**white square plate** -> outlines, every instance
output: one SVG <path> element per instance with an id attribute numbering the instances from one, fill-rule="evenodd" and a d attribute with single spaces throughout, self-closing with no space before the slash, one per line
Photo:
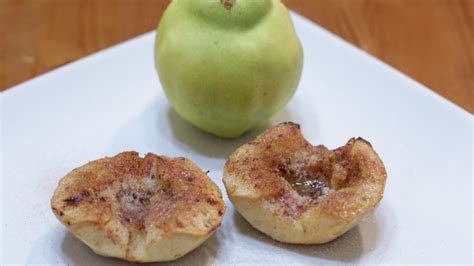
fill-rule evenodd
<path id="1" fill-rule="evenodd" d="M 266 264 L 379 263 L 472 263 L 472 168 L 473 116 L 417 83 L 298 15 L 292 14 L 296 28 L 304 47 L 305 63 L 302 79 L 297 93 L 285 109 L 273 118 L 272 124 L 289 120 L 300 123 L 304 134 L 314 144 L 324 144 L 331 148 L 343 145 L 352 136 L 361 136 L 370 141 L 385 162 L 388 174 L 385 196 L 377 210 L 357 227 L 330 244 L 305 246 L 280 244 L 256 231 L 236 213 L 227 198 L 228 210 L 221 228 L 203 245 L 175 263 L 180 264 Z M 236 148 L 256 135 L 251 133 L 232 141 L 219 139 L 194 128 L 178 117 L 165 98 L 156 75 L 153 62 L 154 33 L 149 33 L 21 84 L 1 94 L 2 106 L 2 146 L 3 165 L 1 180 L 2 239 L 3 263 L 22 263 L 115 264 L 121 261 L 95 255 L 60 224 L 51 212 L 49 201 L 59 179 L 69 171 L 91 160 L 129 150 L 187 157 L 209 172 L 211 177 L 223 189 L 221 179 L 225 158 Z"/>

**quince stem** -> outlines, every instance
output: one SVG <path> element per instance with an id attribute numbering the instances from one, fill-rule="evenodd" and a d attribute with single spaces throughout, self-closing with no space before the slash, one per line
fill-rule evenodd
<path id="1" fill-rule="evenodd" d="M 223 4 L 226 9 L 231 9 L 233 6 L 235 2 L 235 0 L 220 0 L 221 4 Z"/>

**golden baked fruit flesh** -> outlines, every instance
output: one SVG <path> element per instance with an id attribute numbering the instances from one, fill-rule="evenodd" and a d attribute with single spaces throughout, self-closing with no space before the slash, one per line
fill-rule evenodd
<path id="1" fill-rule="evenodd" d="M 72 171 L 62 178 L 51 200 L 52 209 L 60 221 L 78 238 L 98 254 L 122 259 L 133 262 L 145 262 L 168 261 L 181 257 L 201 244 L 219 227 L 226 208 L 224 204 L 220 190 L 202 170 L 189 160 L 181 157 L 170 158 L 149 153 L 142 159 L 137 152 L 124 152 L 112 157 L 92 161 Z"/>
<path id="2" fill-rule="evenodd" d="M 346 145 L 331 151 L 322 145 L 313 146 L 305 140 L 297 124 L 287 122 L 269 129 L 254 140 L 238 148 L 229 158 L 225 166 L 223 180 L 229 197 L 237 211 L 254 227 L 260 231 L 281 242 L 304 244 L 316 244 L 328 242 L 340 236 L 355 226 L 362 218 L 373 210 L 382 198 L 386 180 L 386 172 L 382 161 L 369 143 L 361 138 L 349 140 Z"/>

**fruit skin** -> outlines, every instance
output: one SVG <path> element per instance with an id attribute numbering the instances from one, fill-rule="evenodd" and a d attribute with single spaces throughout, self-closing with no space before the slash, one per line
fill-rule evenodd
<path id="1" fill-rule="evenodd" d="M 300 79 L 303 65 L 303 51 L 286 8 L 279 0 L 199 0 L 174 0 L 168 7 L 160 21 L 155 46 L 155 64 L 161 82 L 167 97 L 180 116 L 197 127 L 221 137 L 231 138 L 240 136 L 248 130 L 264 123 L 275 113 L 284 107 L 293 95 Z M 233 6 L 224 5 L 233 2 Z"/>

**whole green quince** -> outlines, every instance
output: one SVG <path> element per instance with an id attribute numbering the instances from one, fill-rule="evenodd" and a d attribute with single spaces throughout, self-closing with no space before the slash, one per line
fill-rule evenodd
<path id="1" fill-rule="evenodd" d="M 294 94 L 301 75 L 303 63 L 303 51 L 287 9 L 279 0 L 174 0 L 167 8 L 158 26 L 155 47 L 155 61 L 158 74 L 166 95 L 178 114 L 184 119 L 203 130 L 222 137 L 230 138 L 239 136 L 248 130 L 263 124 L 274 114 L 285 106 Z"/>

